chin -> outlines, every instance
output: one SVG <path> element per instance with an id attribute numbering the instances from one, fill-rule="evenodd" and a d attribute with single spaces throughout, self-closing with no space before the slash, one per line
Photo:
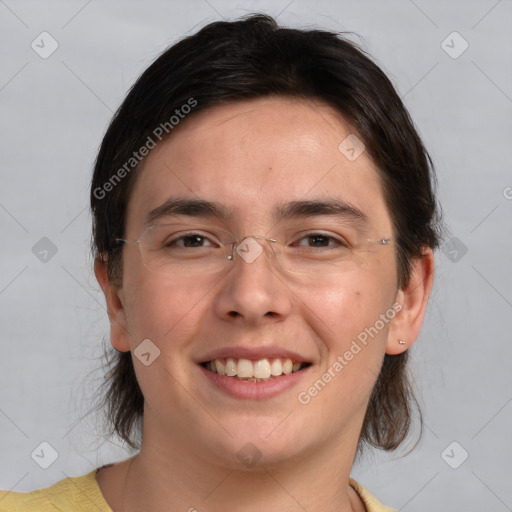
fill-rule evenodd
<path id="1" fill-rule="evenodd" d="M 213 448 L 215 461 L 233 470 L 256 471 L 263 470 L 265 466 L 282 464 L 295 459 L 311 448 L 312 436 L 307 434 L 311 429 L 292 425 L 286 420 L 287 412 L 281 417 L 244 416 L 236 418 L 231 421 L 224 421 L 223 425 L 232 437 L 223 430 L 219 429 L 214 433 L 218 434 L 202 440 L 207 449 L 211 453 Z"/>

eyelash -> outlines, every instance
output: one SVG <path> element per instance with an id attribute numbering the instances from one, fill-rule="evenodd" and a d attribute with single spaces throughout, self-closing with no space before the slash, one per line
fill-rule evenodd
<path id="1" fill-rule="evenodd" d="M 336 243 L 332 245 L 339 245 L 343 246 L 348 247 L 348 244 L 343 239 L 334 237 L 334 236 L 319 232 L 311 232 L 302 236 L 299 240 L 303 240 L 303 239 L 320 237 L 326 239 L 330 242 L 330 241 L 334 241 Z M 329 247 L 330 245 L 326 246 Z"/>
<path id="2" fill-rule="evenodd" d="M 338 246 L 349 247 L 349 245 L 344 239 L 335 237 L 321 232 L 312 231 L 304 234 L 299 238 L 295 242 L 307 239 L 312 239 L 313 238 L 320 237 L 325 239 L 329 242 L 333 241 L 335 243 L 330 245 L 319 247 L 322 248 Z M 164 244 L 165 247 L 169 247 L 178 245 L 177 242 L 184 240 L 188 238 L 191 239 L 195 237 L 199 237 L 203 240 L 210 240 L 207 236 L 197 232 L 191 232 L 170 240 Z M 316 248 L 313 246 L 306 246 L 312 248 Z M 182 244 L 180 247 L 184 247 Z"/>

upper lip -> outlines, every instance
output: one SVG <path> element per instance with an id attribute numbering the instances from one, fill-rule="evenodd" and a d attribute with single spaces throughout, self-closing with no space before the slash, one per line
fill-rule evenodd
<path id="1" fill-rule="evenodd" d="M 295 352 L 276 346 L 254 347 L 234 346 L 232 347 L 224 347 L 210 351 L 205 356 L 200 358 L 197 362 L 201 364 L 218 359 L 228 358 L 241 359 L 258 360 L 266 358 L 288 358 L 296 362 L 307 363 L 313 361 Z"/>

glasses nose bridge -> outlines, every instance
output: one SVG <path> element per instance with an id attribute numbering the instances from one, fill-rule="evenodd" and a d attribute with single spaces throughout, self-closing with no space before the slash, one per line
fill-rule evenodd
<path id="1" fill-rule="evenodd" d="M 265 250 L 264 246 L 267 245 L 267 251 L 270 251 L 268 255 L 273 264 L 276 265 L 278 261 L 272 261 L 277 259 L 277 253 L 274 244 L 277 244 L 277 240 L 272 238 L 267 238 L 263 236 L 252 235 L 248 235 L 236 241 L 231 243 L 231 252 L 228 256 L 227 259 L 234 262 L 235 251 L 238 256 L 247 263 L 251 263 L 258 259 Z"/>

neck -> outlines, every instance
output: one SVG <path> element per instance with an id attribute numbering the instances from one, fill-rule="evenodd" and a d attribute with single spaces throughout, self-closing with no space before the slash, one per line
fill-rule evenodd
<path id="1" fill-rule="evenodd" d="M 365 511 L 364 506 L 348 483 L 358 440 L 349 443 L 341 439 L 334 446 L 331 442 L 285 460 L 265 462 L 264 459 L 253 467 L 243 470 L 231 466 L 221 459 L 217 461 L 195 452 L 193 448 L 166 438 L 159 438 L 158 432 L 144 429 L 144 441 L 140 452 L 124 464 L 123 477 L 119 478 L 119 498 L 113 508 L 115 512 L 129 512 L 137 510 L 150 510 L 154 512 L 167 512 L 171 510 L 206 512 L 230 510 L 236 512 L 263 510 L 270 512 L 284 510 L 318 512 L 323 511 L 342 512 Z"/>

